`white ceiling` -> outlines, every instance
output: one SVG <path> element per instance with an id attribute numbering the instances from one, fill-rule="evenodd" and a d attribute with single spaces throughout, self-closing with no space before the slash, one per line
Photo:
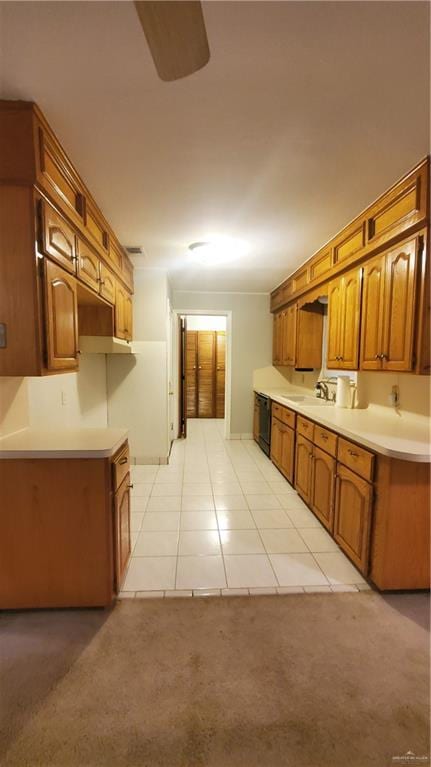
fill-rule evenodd
<path id="1" fill-rule="evenodd" d="M 0 2 L 2 97 L 34 100 L 39 104 L 123 243 L 144 246 L 147 265 L 169 269 L 173 286 L 179 289 L 261 291 L 271 289 L 373 199 L 429 151 L 429 6 L 427 2 L 208 2 L 203 5 L 212 58 L 206 68 L 181 81 L 166 84 L 157 78 L 133 4 L 128 2 Z M 207 237 L 210 233 L 234 236 L 247 243 L 248 253 L 229 267 L 206 269 L 187 262 L 187 244 Z"/>

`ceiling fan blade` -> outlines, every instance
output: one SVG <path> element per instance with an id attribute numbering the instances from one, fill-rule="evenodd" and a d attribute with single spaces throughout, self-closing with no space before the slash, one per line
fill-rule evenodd
<path id="1" fill-rule="evenodd" d="M 191 74 L 200 69 L 208 63 L 210 55 L 201 2 L 197 0 L 135 0 L 135 6 L 142 26 L 158 73 L 161 79 L 165 81 L 173 81 Z"/>

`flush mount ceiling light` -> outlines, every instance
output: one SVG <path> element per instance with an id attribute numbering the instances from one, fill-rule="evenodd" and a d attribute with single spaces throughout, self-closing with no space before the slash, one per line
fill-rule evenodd
<path id="1" fill-rule="evenodd" d="M 244 244 L 234 239 L 223 237 L 213 238 L 207 241 L 201 241 L 193 243 L 189 246 L 189 253 L 191 260 L 203 265 L 210 266 L 216 266 L 230 262 L 240 257 L 244 251 Z"/>

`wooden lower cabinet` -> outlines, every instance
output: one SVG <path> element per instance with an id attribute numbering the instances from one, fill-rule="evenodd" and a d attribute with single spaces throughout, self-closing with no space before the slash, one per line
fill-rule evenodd
<path id="1" fill-rule="evenodd" d="M 334 496 L 336 465 L 335 459 L 317 447 L 313 445 L 313 465 L 310 498 L 310 507 L 315 514 L 326 528 L 331 532 L 333 531 L 334 511 Z"/>
<path id="2" fill-rule="evenodd" d="M 115 536 L 115 549 L 116 571 L 115 575 L 116 587 L 117 593 L 121 588 L 131 551 L 130 518 L 130 475 L 128 473 L 115 494 L 114 504 L 115 514 L 114 526 Z"/>
<path id="3" fill-rule="evenodd" d="M 377 454 L 301 416 L 296 416 L 296 431 L 282 423 L 280 417 L 286 417 L 287 409 L 272 402 L 271 459 L 288 480 L 292 483 L 293 457 L 293 444 L 296 436 L 294 486 L 298 493 L 360 572 L 382 590 L 430 589 L 430 566 L 431 464 L 400 460 Z M 309 425 L 308 438 L 302 433 L 305 423 Z"/>
<path id="4" fill-rule="evenodd" d="M 272 417 L 271 432 L 271 459 L 273 462 L 289 482 L 293 482 L 295 455 L 295 434 L 294 430 L 285 425 L 276 418 Z"/>
<path id="5" fill-rule="evenodd" d="M 339 545 L 363 574 L 367 576 L 369 568 L 369 551 L 372 509 L 373 486 L 339 463 L 337 469 L 334 529 L 334 538 Z"/>
<path id="6" fill-rule="evenodd" d="M 101 607 L 110 605 L 121 587 L 130 554 L 130 489 L 127 442 L 113 458 L 5 459 L 0 460 L 1 513 L 0 518 L 0 609 L 83 607 Z M 127 473 L 117 489 L 116 480 L 125 469 Z M 121 472 L 114 470 L 117 460 L 121 467 Z"/>
<path id="7" fill-rule="evenodd" d="M 296 443 L 295 472 L 295 488 L 306 503 L 309 503 L 311 495 L 312 469 L 313 446 L 311 442 L 300 434 L 297 433 Z"/>

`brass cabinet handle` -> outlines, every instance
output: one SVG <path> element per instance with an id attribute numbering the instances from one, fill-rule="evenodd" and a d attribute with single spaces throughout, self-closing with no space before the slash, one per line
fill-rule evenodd
<path id="1" fill-rule="evenodd" d="M 359 454 L 355 451 L 350 449 L 349 448 L 347 452 L 350 453 L 348 454 L 354 457 L 359 457 Z"/>
<path id="2" fill-rule="evenodd" d="M 130 489 L 133 489 L 134 485 L 132 484 L 134 483 L 128 485 L 129 490 Z"/>
<path id="3" fill-rule="evenodd" d="M 119 460 L 119 464 L 123 465 L 127 463 L 128 462 L 128 458 L 126 457 L 124 457 Z"/>
<path id="4" fill-rule="evenodd" d="M 328 440 L 328 436 L 322 432 L 320 435 L 322 439 L 326 441 Z"/>

